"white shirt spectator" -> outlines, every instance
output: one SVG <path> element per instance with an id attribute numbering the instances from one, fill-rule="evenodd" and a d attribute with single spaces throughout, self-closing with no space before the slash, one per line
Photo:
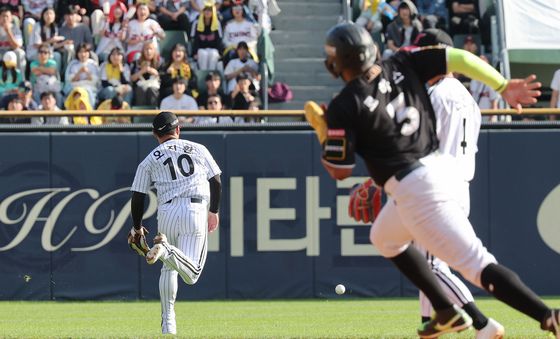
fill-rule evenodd
<path id="1" fill-rule="evenodd" d="M 160 106 L 160 110 L 198 110 L 198 105 L 195 99 L 188 95 L 184 94 L 180 99 L 176 99 L 174 95 L 170 95 L 163 99 Z"/>
<path id="2" fill-rule="evenodd" d="M 231 60 L 227 65 L 224 71 L 224 74 L 227 75 L 237 71 L 238 70 L 247 65 L 257 73 L 259 68 L 257 63 L 251 59 L 247 59 L 245 62 L 238 58 Z M 237 82 L 235 78 L 229 80 L 227 86 L 227 93 L 231 93 L 235 87 Z M 247 73 L 251 79 L 253 74 Z"/>
<path id="3" fill-rule="evenodd" d="M 553 91 L 560 91 L 560 69 L 554 73 L 552 81 L 550 86 Z M 557 100 L 556 108 L 560 108 L 560 100 Z"/>
<path id="4" fill-rule="evenodd" d="M 235 49 L 240 41 L 246 41 L 249 47 L 252 51 L 256 51 L 256 47 L 258 38 L 258 30 L 256 25 L 250 22 L 245 19 L 245 20 L 239 22 L 235 20 L 231 20 L 225 27 L 223 41 L 227 49 L 229 47 Z"/>
<path id="5" fill-rule="evenodd" d="M 51 124 L 66 125 L 70 125 L 69 118 L 65 116 L 59 117 L 53 117 L 47 116 L 45 117 L 32 117 L 31 120 L 31 124 Z M 61 111 L 60 107 L 55 106 L 54 111 Z M 44 110 L 42 105 L 38 106 L 38 110 Z"/>
<path id="6" fill-rule="evenodd" d="M 134 44 L 128 44 L 126 55 L 134 51 L 141 51 L 142 49 L 143 42 L 147 40 L 153 39 L 156 47 L 159 51 L 159 46 L 157 40 L 156 34 L 163 31 L 161 27 L 158 22 L 152 19 L 147 19 L 141 24 L 136 20 L 130 21 L 128 29 L 128 33 L 127 40 L 136 39 L 140 37 L 142 41 L 138 43 Z"/>
<path id="7" fill-rule="evenodd" d="M 492 102 L 499 99 L 500 97 L 498 93 L 488 86 L 481 82 L 473 79 L 470 83 L 470 92 L 477 103 L 480 109 L 492 109 Z"/>

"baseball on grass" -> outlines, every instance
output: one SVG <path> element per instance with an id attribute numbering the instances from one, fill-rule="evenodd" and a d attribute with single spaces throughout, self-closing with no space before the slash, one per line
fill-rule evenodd
<path id="1" fill-rule="evenodd" d="M 344 285 L 340 284 L 338 284 L 335 288 L 335 290 L 336 294 L 340 295 L 344 294 L 346 290 Z"/>

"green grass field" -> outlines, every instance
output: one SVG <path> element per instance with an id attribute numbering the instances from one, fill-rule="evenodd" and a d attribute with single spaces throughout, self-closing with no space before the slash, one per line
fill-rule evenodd
<path id="1" fill-rule="evenodd" d="M 305 300 L 301 301 L 281 300 L 247 301 L 178 301 L 176 308 L 179 337 L 204 338 L 416 338 L 415 333 L 419 320 L 417 299 L 358 299 L 350 300 L 341 298 L 328 300 Z M 0 302 L 0 338 L 151 338 L 158 337 L 160 332 L 160 302 Z M 501 322 L 506 328 L 506 338 L 548 338 L 547 334 L 540 330 L 536 322 L 492 299 L 479 299 L 478 304 L 485 313 Z M 474 331 L 468 330 L 459 335 L 448 335 L 443 338 L 474 338 Z M 547 298 L 546 302 L 551 306 L 560 307 L 560 298 Z"/>

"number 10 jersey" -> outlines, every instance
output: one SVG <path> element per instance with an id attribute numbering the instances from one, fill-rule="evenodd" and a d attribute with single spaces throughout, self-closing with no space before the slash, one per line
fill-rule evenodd
<path id="1" fill-rule="evenodd" d="M 158 204 L 163 204 L 176 197 L 197 197 L 209 201 L 209 179 L 222 173 L 211 154 L 205 146 L 191 141 L 180 139 L 170 139 L 156 147 L 138 166 L 131 190 L 146 194 L 150 189 L 152 182 L 157 190 Z"/>

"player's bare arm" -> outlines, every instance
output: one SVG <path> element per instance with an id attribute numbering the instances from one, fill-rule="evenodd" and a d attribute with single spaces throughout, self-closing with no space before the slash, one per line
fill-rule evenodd
<path id="1" fill-rule="evenodd" d="M 509 105 L 516 109 L 518 113 L 522 113 L 522 105 L 529 105 L 537 102 L 537 98 L 542 93 L 538 90 L 541 86 L 541 82 L 536 82 L 536 75 L 531 75 L 524 79 L 515 79 L 507 80 L 491 66 L 476 56 L 464 50 L 453 48 L 447 48 L 447 65 L 448 71 L 461 73 L 473 79 L 481 81 L 502 95 Z"/>

